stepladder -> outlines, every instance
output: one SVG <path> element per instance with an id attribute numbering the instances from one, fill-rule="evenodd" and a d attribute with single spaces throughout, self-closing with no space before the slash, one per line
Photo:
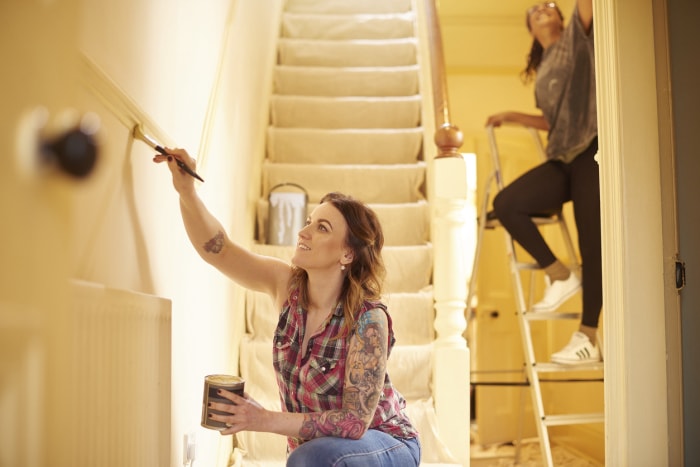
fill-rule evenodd
<path id="1" fill-rule="evenodd" d="M 587 403 L 579 410 L 575 403 L 562 403 L 562 397 L 566 397 L 566 382 L 578 385 L 574 394 L 581 394 L 581 385 L 598 384 L 602 395 L 603 362 L 569 365 L 550 363 L 548 354 L 543 354 L 541 345 L 537 345 L 533 337 L 533 328 L 540 339 L 544 335 L 552 342 L 554 335 L 562 332 L 558 323 L 570 322 L 567 329 L 581 318 L 581 313 L 564 307 L 550 312 L 533 312 L 532 307 L 537 294 L 536 283 L 544 277 L 543 269 L 526 253 L 519 247 L 489 208 L 494 196 L 508 184 L 504 180 L 495 127 L 486 127 L 490 152 L 491 171 L 485 184 L 484 193 L 479 209 L 477 243 L 471 278 L 468 286 L 467 305 L 478 302 L 477 281 L 484 232 L 502 230 L 504 239 L 504 250 L 508 265 L 518 331 L 522 349 L 523 365 L 521 371 L 524 382 L 512 384 L 523 386 L 529 395 L 543 465 L 554 466 L 552 443 L 556 430 L 565 430 L 577 425 L 602 424 L 604 420 L 603 409 L 590 411 Z M 550 229 L 551 233 L 561 237 L 558 243 L 562 248 L 561 257 L 565 258 L 570 269 L 579 274 L 581 266 L 563 208 L 555 211 L 543 213 L 533 213 L 530 217 L 538 229 Z M 540 161 L 546 161 L 545 147 L 537 130 L 523 127 L 529 134 Z M 516 463 L 519 462 L 521 434 L 520 429 L 515 444 Z M 527 398 L 522 397 L 519 418 L 525 415 L 524 405 Z M 490 383 L 482 381 L 477 384 L 486 385 Z M 505 383 L 491 383 L 498 386 Z"/>

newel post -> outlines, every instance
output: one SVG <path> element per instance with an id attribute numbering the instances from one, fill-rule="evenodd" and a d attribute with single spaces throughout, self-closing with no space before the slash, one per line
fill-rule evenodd
<path id="1" fill-rule="evenodd" d="M 473 234 L 468 230 L 475 226 L 476 218 L 470 194 L 471 187 L 468 182 L 473 159 L 458 152 L 461 145 L 461 132 L 455 127 L 445 123 L 437 132 L 435 137 L 440 153 L 435 159 L 433 168 L 434 182 L 433 244 L 434 250 L 434 291 L 436 315 L 434 326 L 437 333 L 434 355 L 434 373 L 435 403 L 441 437 L 445 442 L 453 455 L 462 465 L 469 465 L 470 388 L 469 383 L 470 364 L 467 343 L 463 336 L 467 325 L 465 316 L 467 287 L 471 266 L 470 262 Z"/>

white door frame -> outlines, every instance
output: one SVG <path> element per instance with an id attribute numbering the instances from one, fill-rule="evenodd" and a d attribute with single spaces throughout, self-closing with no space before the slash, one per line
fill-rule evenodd
<path id="1" fill-rule="evenodd" d="M 677 423 L 667 410 L 669 391 L 676 383 L 667 377 L 667 356 L 665 280 L 668 262 L 664 257 L 665 233 L 662 222 L 666 218 L 661 176 L 668 172 L 661 168 L 660 148 L 668 143 L 668 135 L 659 124 L 665 107 L 659 107 L 654 34 L 654 7 L 659 5 L 658 0 L 594 0 L 599 129 L 601 196 L 604 297 L 605 369 L 606 465 L 625 466 L 666 466 L 677 446 L 668 444 L 669 422 Z"/>

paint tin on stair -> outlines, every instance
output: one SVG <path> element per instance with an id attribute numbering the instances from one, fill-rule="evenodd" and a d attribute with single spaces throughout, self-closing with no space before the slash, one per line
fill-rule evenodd
<path id="1" fill-rule="evenodd" d="M 221 431 L 227 428 L 226 423 L 209 418 L 209 414 L 230 415 L 226 412 L 215 410 L 209 407 L 209 403 L 216 403 L 233 404 L 230 400 L 223 397 L 217 394 L 218 389 L 223 389 L 237 394 L 243 397 L 245 381 L 241 377 L 229 375 L 216 374 L 214 375 L 209 375 L 205 377 L 203 399 L 201 425 L 206 428 Z"/>
<path id="2" fill-rule="evenodd" d="M 266 243 L 272 245 L 296 245 L 298 232 L 304 227 L 306 221 L 308 197 L 306 190 L 302 187 L 294 183 L 281 183 L 271 188 L 268 197 L 268 220 L 266 228 Z"/>

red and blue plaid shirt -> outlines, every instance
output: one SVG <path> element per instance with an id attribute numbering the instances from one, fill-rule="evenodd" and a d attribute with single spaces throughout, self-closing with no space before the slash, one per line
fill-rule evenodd
<path id="1" fill-rule="evenodd" d="M 284 305 L 275 333 L 273 347 L 273 359 L 280 395 L 282 410 L 292 413 L 309 413 L 341 409 L 347 352 L 351 335 L 336 339 L 345 321 L 342 304 L 335 309 L 325 327 L 319 332 L 309 338 L 306 355 L 302 355 L 302 345 L 305 327 L 305 312 L 298 303 L 298 292 L 294 291 Z M 418 436 L 405 411 L 406 401 L 394 387 L 386 373 L 383 391 L 369 428 L 378 430 L 400 438 L 413 438 Z M 384 304 L 377 302 L 366 302 L 355 318 L 370 310 L 380 308 L 387 314 L 389 333 L 388 355 L 395 342 L 391 319 Z M 302 443 L 302 439 L 290 437 L 288 441 L 288 452 L 292 451 Z"/>

